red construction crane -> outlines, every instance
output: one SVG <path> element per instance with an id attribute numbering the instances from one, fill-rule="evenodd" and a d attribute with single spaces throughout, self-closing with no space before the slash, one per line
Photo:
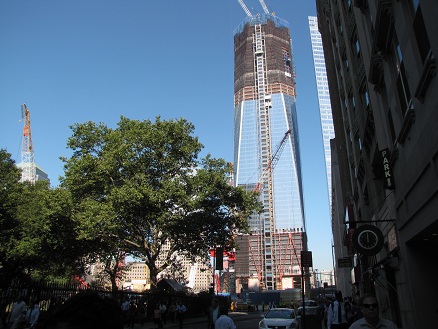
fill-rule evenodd
<path id="1" fill-rule="evenodd" d="M 21 107 L 22 117 L 24 124 L 22 138 L 21 161 L 22 167 L 22 171 L 21 182 L 28 181 L 32 184 L 34 184 L 36 179 L 35 165 L 34 160 L 34 152 L 32 140 L 31 125 L 30 116 L 30 112 L 25 103 Z"/>

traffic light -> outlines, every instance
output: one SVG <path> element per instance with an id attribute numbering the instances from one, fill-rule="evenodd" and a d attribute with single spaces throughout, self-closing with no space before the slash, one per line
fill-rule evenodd
<path id="1" fill-rule="evenodd" d="M 223 270 L 223 248 L 219 247 L 217 248 L 216 249 L 216 270 Z"/>

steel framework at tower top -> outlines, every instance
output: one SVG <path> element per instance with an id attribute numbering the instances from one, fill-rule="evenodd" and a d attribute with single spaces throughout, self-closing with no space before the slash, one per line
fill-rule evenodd
<path id="1" fill-rule="evenodd" d="M 34 156 L 34 152 L 32 140 L 31 125 L 30 116 L 30 112 L 25 104 L 21 105 L 22 118 L 24 121 L 24 125 L 23 129 L 22 138 L 21 157 L 22 171 L 21 182 L 27 181 L 34 185 L 36 178 Z"/>

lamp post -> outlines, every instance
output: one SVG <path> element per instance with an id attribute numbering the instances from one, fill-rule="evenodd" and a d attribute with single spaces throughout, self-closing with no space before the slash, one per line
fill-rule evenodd
<path id="1" fill-rule="evenodd" d="M 301 286 L 302 292 L 302 302 L 303 306 L 302 309 L 301 324 L 300 328 L 304 329 L 306 328 L 305 321 L 305 280 L 304 269 L 307 268 L 313 267 L 312 256 L 312 252 L 303 250 L 301 252 L 301 270 L 302 288 Z"/>

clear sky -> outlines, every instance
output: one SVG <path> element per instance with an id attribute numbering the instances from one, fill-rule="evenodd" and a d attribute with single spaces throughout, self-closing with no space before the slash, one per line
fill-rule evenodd
<path id="1" fill-rule="evenodd" d="M 53 186 L 58 186 L 58 177 L 63 175 L 63 165 L 58 157 L 70 155 L 65 143 L 71 134 L 70 125 L 91 120 L 115 127 L 121 115 L 134 119 L 154 119 L 158 114 L 164 119 L 183 117 L 195 125 L 195 134 L 204 145 L 203 156 L 209 153 L 214 157 L 233 162 L 233 31 L 246 16 L 237 0 L 13 0 L 0 0 L 0 147 L 8 151 L 16 162 L 20 162 L 22 128 L 20 105 L 26 103 L 31 115 L 31 124 L 36 163 L 47 172 Z M 320 271 L 332 269 L 331 230 L 322 138 L 308 23 L 308 16 L 316 16 L 315 0 L 265 0 L 269 10 L 290 23 L 297 80 L 297 105 L 303 179 L 305 210 L 309 248 L 313 253 L 313 267 Z M 258 0 L 244 0 L 253 15 L 263 10 Z"/>

